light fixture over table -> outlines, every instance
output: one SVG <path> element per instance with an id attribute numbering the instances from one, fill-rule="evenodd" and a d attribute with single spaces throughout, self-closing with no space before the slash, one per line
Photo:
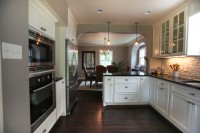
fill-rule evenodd
<path id="1" fill-rule="evenodd" d="M 134 44 L 134 45 L 138 45 L 139 44 L 137 40 L 137 27 L 138 23 L 135 23 L 136 29 L 136 40 Z"/>
<path id="2" fill-rule="evenodd" d="M 104 38 L 104 46 L 103 50 L 100 50 L 100 53 L 104 55 L 108 55 L 109 53 L 109 49 L 106 49 L 105 45 L 106 43 L 106 38 Z"/>
<path id="3" fill-rule="evenodd" d="M 109 39 L 109 28 L 110 22 L 107 22 L 108 26 L 108 38 L 107 45 L 110 45 L 111 43 Z"/>

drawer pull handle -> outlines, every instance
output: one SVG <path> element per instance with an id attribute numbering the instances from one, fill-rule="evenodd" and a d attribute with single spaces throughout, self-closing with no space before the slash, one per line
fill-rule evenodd
<path id="1" fill-rule="evenodd" d="M 125 79 L 125 81 L 128 81 L 128 79 Z"/>
<path id="2" fill-rule="evenodd" d="M 191 93 L 188 94 L 195 97 L 197 97 L 197 94 Z"/>
<path id="3" fill-rule="evenodd" d="M 125 88 L 128 88 L 126 85 Z"/>
<path id="4" fill-rule="evenodd" d="M 163 88 L 159 88 L 162 90 L 163 90 Z"/>
<path id="5" fill-rule="evenodd" d="M 107 81 L 110 81 L 112 79 L 107 79 Z"/>
<path id="6" fill-rule="evenodd" d="M 129 97 L 125 97 L 123 98 L 127 100 L 128 98 Z"/>
<path id="7" fill-rule="evenodd" d="M 161 85 L 164 85 L 164 83 L 161 83 Z"/>

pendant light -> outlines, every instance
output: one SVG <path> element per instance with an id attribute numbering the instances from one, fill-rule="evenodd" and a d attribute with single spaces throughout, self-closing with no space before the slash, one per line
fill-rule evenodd
<path id="1" fill-rule="evenodd" d="M 106 42 L 106 38 L 104 38 L 104 46 L 103 50 L 100 50 L 100 53 L 104 55 L 108 55 L 109 54 L 109 50 L 108 49 L 107 50 L 105 46 Z"/>
<path id="2" fill-rule="evenodd" d="M 108 26 L 108 38 L 107 45 L 110 45 L 111 43 L 109 39 L 109 28 L 110 22 L 107 22 Z"/>
<path id="3" fill-rule="evenodd" d="M 134 44 L 134 45 L 138 45 L 139 44 L 137 40 L 137 27 L 138 23 L 135 23 L 136 29 L 136 40 Z"/>

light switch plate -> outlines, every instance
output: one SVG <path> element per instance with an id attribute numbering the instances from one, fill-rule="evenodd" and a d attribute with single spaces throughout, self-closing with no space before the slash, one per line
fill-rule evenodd
<path id="1" fill-rule="evenodd" d="M 22 59 L 22 46 L 18 45 L 5 42 L 2 42 L 2 58 L 5 59 Z"/>

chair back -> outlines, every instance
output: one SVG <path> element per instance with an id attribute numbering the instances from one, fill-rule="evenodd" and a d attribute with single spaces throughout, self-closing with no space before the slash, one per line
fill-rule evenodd
<path id="1" fill-rule="evenodd" d="M 114 73 L 118 72 L 118 68 L 112 65 L 108 65 L 107 68 L 108 72 L 110 73 Z"/>
<path id="2" fill-rule="evenodd" d="M 85 78 L 87 78 L 88 77 L 87 72 L 87 71 L 86 67 L 82 67 L 84 68 L 83 71 L 84 69 Z"/>
<path id="3" fill-rule="evenodd" d="M 96 68 L 96 81 L 99 82 L 103 82 L 103 73 L 106 73 L 106 67 L 105 67 L 101 65 L 97 65 Z"/>
<path id="4" fill-rule="evenodd" d="M 127 66 L 127 72 L 130 72 L 131 68 L 130 66 Z"/>

